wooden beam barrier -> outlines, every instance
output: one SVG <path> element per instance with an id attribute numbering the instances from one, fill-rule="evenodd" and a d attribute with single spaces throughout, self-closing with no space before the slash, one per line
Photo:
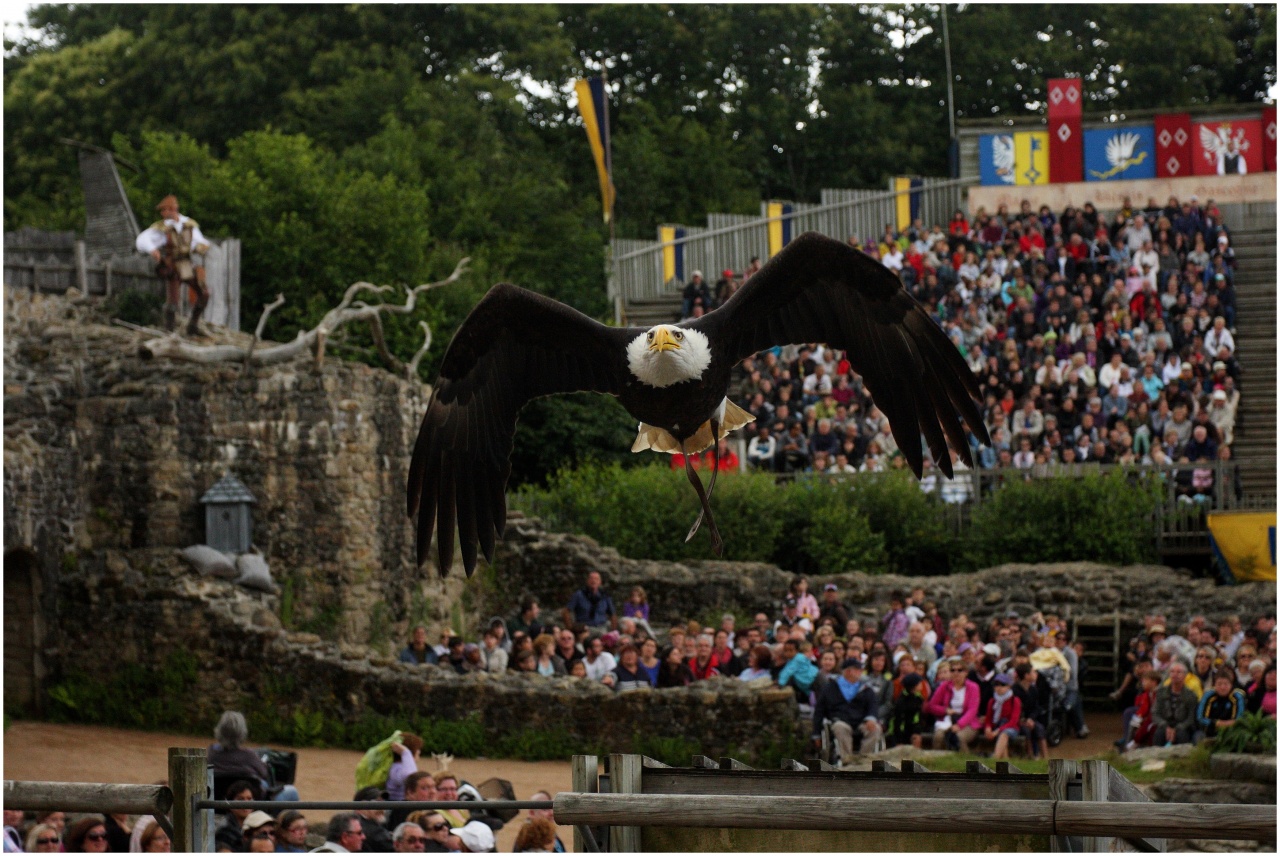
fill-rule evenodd
<path id="1" fill-rule="evenodd" d="M 173 805 L 173 793 L 168 787 L 155 785 L 25 781 L 5 780 L 3 802 L 6 808 L 18 810 L 83 812 L 88 813 L 122 813 L 146 815 L 167 814 Z"/>
<path id="2" fill-rule="evenodd" d="M 1132 838 L 1176 836 L 1186 830 L 1187 817 L 1196 817 L 1197 828 L 1212 830 L 1214 838 L 1236 840 L 1275 840 L 1276 828 L 1275 806 L 1155 803 L 1143 805 L 1137 812 L 1132 805 L 1071 802 L 1050 800 L 923 799 L 757 796 L 560 793 L 553 798 L 557 823 L 579 825 L 649 826 L 811 830 L 968 832 L 986 834 L 1014 834 L 1104 836 Z"/>

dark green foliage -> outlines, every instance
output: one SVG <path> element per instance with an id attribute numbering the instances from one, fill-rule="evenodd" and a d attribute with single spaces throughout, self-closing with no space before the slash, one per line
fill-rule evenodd
<path id="1" fill-rule="evenodd" d="M 1234 725 L 1220 731 L 1211 749 L 1212 752 L 1250 753 L 1274 755 L 1276 751 L 1277 724 L 1275 719 L 1266 715 L 1261 711 L 1243 714 Z"/>
<path id="2" fill-rule="evenodd" d="M 196 683 L 198 664 L 195 656 L 184 650 L 175 650 L 166 656 L 163 666 L 159 669 L 132 662 L 122 663 L 111 680 L 70 669 L 61 680 L 49 689 L 49 716 L 53 721 L 116 725 L 139 728 L 174 729 L 188 727 L 187 698 Z"/>
<path id="3" fill-rule="evenodd" d="M 163 297 L 158 294 L 139 290 L 130 289 L 114 293 L 107 303 L 106 311 L 113 317 L 135 324 L 145 326 L 155 326 L 162 320 L 161 311 L 163 304 Z"/>
<path id="4" fill-rule="evenodd" d="M 1150 521 L 1160 495 L 1156 484 L 1128 473 L 1010 482 L 974 508 L 970 528 L 957 534 L 946 522 L 953 510 L 922 490 L 908 472 L 894 472 L 843 479 L 807 476 L 779 485 L 770 474 L 722 473 L 712 504 L 725 541 L 725 559 L 772 562 L 788 570 L 809 573 L 865 572 L 870 573 L 940 574 L 1012 562 L 1092 561 L 1131 564 L 1153 558 Z M 626 470 L 615 464 L 590 464 L 553 475 L 546 488 L 525 488 L 512 498 L 512 505 L 545 518 L 551 527 L 586 534 L 632 558 L 677 560 L 711 558 L 709 539 L 698 537 L 686 545 L 682 537 L 698 511 L 697 497 L 682 474 L 657 465 Z"/>
<path id="5" fill-rule="evenodd" d="M 1094 561 L 1127 564 L 1150 560 L 1155 556 L 1151 520 L 1161 495 L 1156 481 L 1134 472 L 1113 471 L 1104 476 L 1092 473 L 1076 478 L 1033 479 L 1029 481 L 1013 478 L 973 510 L 967 558 L 972 567 L 985 567 L 1009 561 L 1028 562 Z"/>

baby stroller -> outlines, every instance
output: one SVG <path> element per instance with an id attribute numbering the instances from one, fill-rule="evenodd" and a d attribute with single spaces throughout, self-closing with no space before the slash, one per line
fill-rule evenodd
<path id="1" fill-rule="evenodd" d="M 1038 672 L 1037 686 L 1045 716 L 1044 726 L 1048 745 L 1054 748 L 1061 743 L 1066 733 L 1067 713 L 1065 706 L 1067 691 L 1067 681 L 1062 668 L 1056 665 Z"/>

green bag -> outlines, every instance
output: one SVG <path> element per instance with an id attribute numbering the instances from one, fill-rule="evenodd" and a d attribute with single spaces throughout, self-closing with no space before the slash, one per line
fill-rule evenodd
<path id="1" fill-rule="evenodd" d="M 401 741 L 403 736 L 401 731 L 397 730 L 389 737 L 368 750 L 357 765 L 355 773 L 356 790 L 371 786 L 383 787 L 388 779 L 390 769 L 394 761 L 392 745 Z"/>

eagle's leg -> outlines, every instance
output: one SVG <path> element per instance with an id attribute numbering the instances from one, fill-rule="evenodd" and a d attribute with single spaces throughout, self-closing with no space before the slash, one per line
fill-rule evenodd
<path id="1" fill-rule="evenodd" d="M 719 469 L 718 442 L 713 447 L 713 473 L 708 487 L 704 495 L 701 482 L 690 462 L 689 456 L 685 454 L 686 473 L 696 489 L 702 505 L 702 509 L 686 537 L 686 542 L 692 539 L 700 527 L 705 516 L 712 541 L 713 551 L 717 557 L 722 555 L 723 541 L 710 509 L 709 500 L 714 488 Z M 713 439 L 717 437 L 719 428 L 718 421 L 712 418 L 711 425 Z M 682 453 L 684 448 L 682 442 Z"/>

